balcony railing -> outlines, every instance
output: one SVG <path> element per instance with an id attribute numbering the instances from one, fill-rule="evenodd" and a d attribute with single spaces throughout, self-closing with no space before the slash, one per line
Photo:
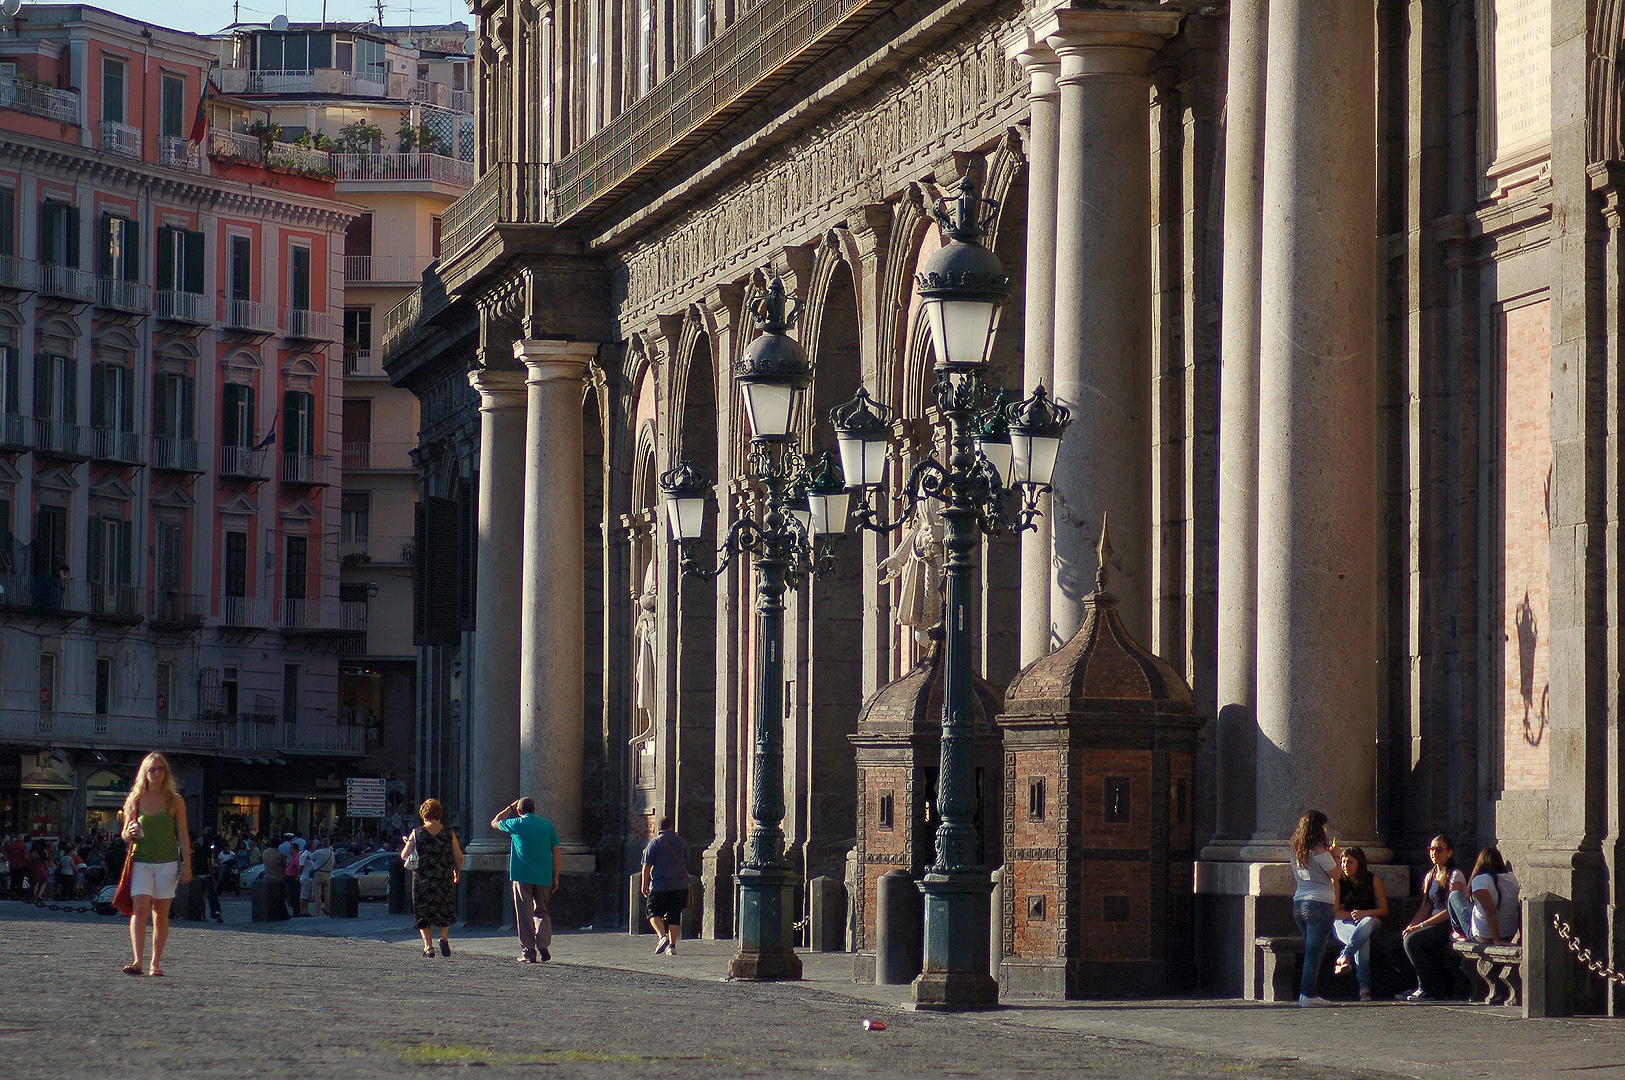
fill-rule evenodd
<path id="1" fill-rule="evenodd" d="M 331 173 L 330 156 L 327 152 L 303 147 L 283 142 L 275 142 L 264 156 L 265 165 L 306 173 L 316 173 L 326 175 Z"/>
<path id="2" fill-rule="evenodd" d="M 316 629 L 343 632 L 364 632 L 367 628 L 367 604 L 363 602 L 316 600 L 285 598 L 277 602 L 277 625 L 285 628 Z"/>
<path id="3" fill-rule="evenodd" d="M 101 149 L 114 153 L 139 158 L 142 150 L 142 130 L 119 122 L 104 120 L 101 125 L 100 138 Z"/>
<path id="4" fill-rule="evenodd" d="M 229 329 L 265 334 L 275 333 L 277 327 L 276 310 L 273 305 L 244 300 L 223 300 L 222 304 L 221 322 Z"/>
<path id="5" fill-rule="evenodd" d="M 156 304 L 157 314 L 160 319 L 176 322 L 200 325 L 206 325 L 210 320 L 210 304 L 206 295 L 175 290 L 159 290 L 156 294 Z"/>
<path id="6" fill-rule="evenodd" d="M 37 264 L 32 260 L 12 255 L 0 255 L 0 288 L 19 290 L 32 290 L 36 288 L 38 280 Z"/>
<path id="7" fill-rule="evenodd" d="M 247 134 L 221 129 L 209 129 L 207 146 L 209 156 L 216 159 L 258 161 L 261 156 L 261 144 L 257 138 Z"/>
<path id="8" fill-rule="evenodd" d="M 384 283 L 419 283 L 424 269 L 434 261 L 433 256 L 411 255 L 346 255 L 344 259 L 345 279 L 347 283 L 369 282 Z"/>
<path id="9" fill-rule="evenodd" d="M 284 325 L 286 337 L 293 338 L 315 340 L 333 340 L 333 320 L 331 315 L 327 313 L 295 308 L 290 308 L 285 311 Z"/>
<path id="10" fill-rule="evenodd" d="M 498 162 L 487 171 L 467 193 L 447 208 L 443 216 L 442 258 L 449 262 L 464 253 L 497 224 L 536 224 L 548 221 L 549 191 L 552 166 L 548 163 Z"/>
<path id="11" fill-rule="evenodd" d="M 94 296 L 94 278 L 89 272 L 67 266 L 47 264 L 39 267 L 39 291 L 45 294 L 82 302 L 90 302 Z"/>
<path id="12" fill-rule="evenodd" d="M 344 353 L 344 375 L 349 376 L 373 377 L 385 375 L 379 354 L 370 349 L 346 349 Z"/>
<path id="13" fill-rule="evenodd" d="M 347 470 L 415 470 L 409 454 L 416 446 L 416 442 L 374 441 L 345 441 L 343 445 L 343 467 Z"/>
<path id="14" fill-rule="evenodd" d="M 220 475 L 228 477 L 261 480 L 268 479 L 265 469 L 265 450 L 223 444 L 220 448 Z"/>
<path id="15" fill-rule="evenodd" d="M 96 460 L 130 463 L 139 463 L 141 459 L 141 440 L 139 434 L 111 428 L 93 427 L 90 431 L 90 456 Z"/>
<path id="16" fill-rule="evenodd" d="M 241 628 L 264 628 L 270 625 L 270 606 L 268 601 L 262 598 L 254 597 L 230 596 L 220 596 L 220 622 L 222 626 Z"/>
<path id="17" fill-rule="evenodd" d="M 33 421 L 33 447 L 36 452 L 76 458 L 87 457 L 87 429 L 61 420 L 35 417 Z"/>
<path id="18" fill-rule="evenodd" d="M 332 154 L 332 166 L 335 177 L 342 182 L 384 181 L 389 182 L 414 181 L 431 181 L 466 188 L 474 183 L 474 163 L 434 153 L 409 152 L 365 154 L 342 153 Z"/>
<path id="19" fill-rule="evenodd" d="M 88 583 L 54 574 L 0 574 L 0 607 L 42 615 L 60 615 L 74 617 L 89 611 Z"/>
<path id="20" fill-rule="evenodd" d="M 203 472 L 200 442 L 193 440 L 159 435 L 155 435 L 152 440 L 151 464 L 153 468 L 187 472 Z"/>
<path id="21" fill-rule="evenodd" d="M 89 614 L 98 617 L 138 622 L 145 616 L 143 591 L 137 587 L 128 585 L 113 585 L 91 582 L 87 586 Z"/>
<path id="22" fill-rule="evenodd" d="M 217 752 L 234 755 L 318 754 L 361 755 L 366 754 L 365 729 L 358 725 L 283 723 L 278 717 L 274 723 L 263 722 L 251 714 L 244 714 L 216 728 L 218 743 Z"/>
<path id="23" fill-rule="evenodd" d="M 96 307 L 144 315 L 152 310 L 152 291 L 149 286 L 137 282 L 98 277 L 96 281 Z"/>
<path id="24" fill-rule="evenodd" d="M 164 719 L 148 716 L 6 709 L 0 711 L 0 741 L 31 743 L 46 735 L 53 744 L 66 747 L 197 752 L 235 752 L 233 729 L 202 719 Z M 335 730 L 353 730 L 361 734 L 362 728 Z"/>
<path id="25" fill-rule="evenodd" d="M 407 535 L 345 535 L 341 533 L 339 544 L 339 553 L 342 561 L 351 564 L 410 564 L 413 560 L 415 537 Z"/>
<path id="26" fill-rule="evenodd" d="M 77 91 L 58 89 L 17 76 L 0 78 L 0 106 L 72 125 L 79 125 L 79 95 Z"/>
<path id="27" fill-rule="evenodd" d="M 663 157 L 696 139 L 701 130 L 730 111 L 760 97 L 771 85 L 788 80 L 797 70 L 847 37 L 855 18 L 881 6 L 874 0 L 762 0 L 749 8 L 712 43 L 688 60 L 652 91 L 557 165 L 555 218 L 562 221 L 655 166 Z"/>
<path id="28" fill-rule="evenodd" d="M 311 455 L 296 453 L 283 453 L 280 479 L 285 482 L 307 484 L 326 484 L 328 480 L 328 458 L 324 455 Z"/>
<path id="29" fill-rule="evenodd" d="M 160 165 L 179 168 L 191 168 L 197 165 L 197 145 L 184 137 L 174 136 L 160 136 L 158 159 Z"/>
<path id="30" fill-rule="evenodd" d="M 33 448 L 33 417 L 14 413 L 0 413 L 0 448 L 16 450 L 26 450 Z"/>
<path id="31" fill-rule="evenodd" d="M 148 594 L 148 611 L 154 624 L 160 628 L 196 628 L 201 626 L 208 613 L 208 596 L 185 593 L 176 590 L 155 590 Z"/>

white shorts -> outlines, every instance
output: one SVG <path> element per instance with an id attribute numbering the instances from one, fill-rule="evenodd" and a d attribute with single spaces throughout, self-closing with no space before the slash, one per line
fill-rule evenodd
<path id="1" fill-rule="evenodd" d="M 146 896 L 161 900 L 173 899 L 176 893 L 178 881 L 179 864 L 175 862 L 157 863 L 134 861 L 131 874 L 131 896 Z"/>

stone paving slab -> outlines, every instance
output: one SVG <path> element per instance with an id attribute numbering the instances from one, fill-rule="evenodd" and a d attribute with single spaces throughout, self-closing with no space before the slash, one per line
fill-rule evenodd
<path id="1" fill-rule="evenodd" d="M 0 955 L 0 1043 L 5 1077 L 286 1076 L 291 1072 L 395 1079 L 439 1068 L 489 1068 L 515 1075 L 604 1077 L 871 1076 L 1113 1077 L 1238 1076 L 1300 1080 L 1575 1077 L 1625 1079 L 1625 1022 L 1603 1019 L 1524 1021 L 1511 1009 L 1383 1004 L 1315 1011 L 1224 1000 L 1015 1004 L 988 1014 L 944 1016 L 907 1010 L 908 988 L 854 984 L 847 954 L 803 954 L 807 978 L 795 985 L 729 984 L 725 979 L 732 943 L 684 940 L 676 957 L 654 956 L 652 938 L 611 931 L 559 933 L 550 965 L 517 965 L 512 932 L 452 930 L 453 959 L 423 959 L 409 919 L 366 904 L 360 919 L 249 924 L 247 901 L 227 897 L 225 925 L 177 922 L 161 981 L 120 974 L 128 947 L 124 920 L 0 902 L 7 947 Z M 864 1032 L 863 1017 L 885 1020 L 885 1032 Z"/>

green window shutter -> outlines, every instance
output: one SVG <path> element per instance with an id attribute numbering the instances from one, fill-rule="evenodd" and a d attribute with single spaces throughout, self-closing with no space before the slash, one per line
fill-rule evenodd
<path id="1" fill-rule="evenodd" d="M 104 584 L 103 567 L 105 519 L 99 516 L 92 518 L 89 524 L 87 570 L 86 579 L 93 584 Z"/>
<path id="2" fill-rule="evenodd" d="M 98 258 L 96 272 L 99 277 L 109 279 L 114 278 L 117 270 L 122 270 L 122 253 L 120 245 L 122 220 L 104 212 L 100 217 L 98 226 L 97 249 Z"/>
<path id="3" fill-rule="evenodd" d="M 60 389 L 62 412 L 61 418 L 66 424 L 73 425 L 78 423 L 77 404 L 77 391 L 76 359 L 70 356 L 62 359 L 62 385 Z"/>
<path id="4" fill-rule="evenodd" d="M 173 290 L 176 286 L 174 250 L 177 230 L 165 226 L 159 228 L 156 233 L 157 242 L 156 259 L 156 288 L 160 290 Z"/>
<path id="5" fill-rule="evenodd" d="M 95 362 L 92 366 L 91 406 L 91 427 L 104 428 L 110 427 L 108 412 L 108 405 L 110 385 L 109 377 L 112 373 L 110 365 Z"/>
<path id="6" fill-rule="evenodd" d="M 54 215 L 52 204 L 47 202 L 40 205 L 38 215 L 38 227 L 37 231 L 38 249 L 37 254 L 39 262 L 43 265 L 56 265 L 55 246 L 53 231 Z"/>
<path id="7" fill-rule="evenodd" d="M 13 255 L 17 254 L 16 243 L 16 200 L 14 188 L 0 187 L 0 255 Z"/>
<path id="8" fill-rule="evenodd" d="M 79 207 L 68 204 L 64 210 L 66 225 L 65 233 L 66 237 L 63 265 L 77 269 L 80 265 L 80 246 L 79 241 L 81 224 Z"/>
<path id="9" fill-rule="evenodd" d="M 184 256 L 184 269 L 180 286 L 186 292 L 199 295 L 204 293 L 204 252 L 205 235 L 201 232 L 185 232 L 183 252 Z"/>
<path id="10" fill-rule="evenodd" d="M 54 369 L 53 357 L 48 354 L 41 353 L 36 355 L 34 367 L 34 417 L 39 418 L 49 418 L 51 414 L 52 390 Z"/>
<path id="11" fill-rule="evenodd" d="M 123 226 L 123 254 L 122 279 L 129 282 L 138 282 L 141 277 L 141 257 L 140 230 L 137 223 L 132 221 L 124 221 Z"/>
<path id="12" fill-rule="evenodd" d="M 119 366 L 115 370 L 120 386 L 120 431 L 133 433 L 136 429 L 134 418 L 135 399 L 133 369 Z"/>

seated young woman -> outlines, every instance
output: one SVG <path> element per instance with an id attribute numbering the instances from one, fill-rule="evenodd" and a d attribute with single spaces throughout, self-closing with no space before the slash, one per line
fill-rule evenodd
<path id="1" fill-rule="evenodd" d="M 1416 972 L 1418 985 L 1415 990 L 1400 996 L 1401 1000 L 1420 1002 L 1444 999 L 1451 995 L 1453 987 L 1452 965 L 1448 963 L 1450 948 L 1450 896 L 1457 893 L 1466 894 L 1467 882 L 1454 860 L 1452 841 L 1441 833 L 1431 841 L 1428 849 L 1431 867 L 1423 883 L 1424 899 L 1402 935 L 1403 953 Z"/>
<path id="2" fill-rule="evenodd" d="M 1339 896 L 1332 929 L 1334 934 L 1343 945 L 1333 969 L 1340 974 L 1354 967 L 1361 1001 L 1371 1001 L 1371 939 L 1390 910 L 1383 881 L 1370 871 L 1363 848 L 1351 847 L 1342 852 L 1342 877 L 1339 883 Z"/>
<path id="3" fill-rule="evenodd" d="M 1467 940 L 1485 944 L 1507 945 L 1517 935 L 1521 919 L 1520 886 L 1509 864 L 1495 846 L 1486 846 L 1479 853 L 1470 876 L 1469 893 L 1452 893 L 1449 900 L 1454 931 Z"/>

